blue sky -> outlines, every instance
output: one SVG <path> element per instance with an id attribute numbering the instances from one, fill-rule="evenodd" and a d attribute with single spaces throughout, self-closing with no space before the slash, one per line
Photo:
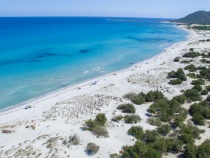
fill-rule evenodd
<path id="1" fill-rule="evenodd" d="M 141 0 L 0 0 L 0 16 L 109 16 L 132 17 L 150 17 L 177 18 L 182 17 L 190 13 L 194 12 L 198 10 L 203 10 L 210 11 L 210 0 L 200 0 L 202 1 L 196 0 L 145 0 L 147 1 Z"/>

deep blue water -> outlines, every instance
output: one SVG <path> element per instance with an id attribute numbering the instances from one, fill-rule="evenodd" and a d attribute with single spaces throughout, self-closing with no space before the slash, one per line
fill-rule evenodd
<path id="1" fill-rule="evenodd" d="M 162 23 L 162 19 L 128 18 L 104 18 L 70 17 L 47 17 L 39 18 L 34 17 L 32 18 L 0 18 L 0 95 L 0 109 L 8 107 L 42 95 L 74 83 L 78 83 L 88 79 L 106 74 L 110 72 L 119 70 L 130 66 L 130 63 L 136 63 L 149 58 L 159 53 L 165 48 L 176 42 L 185 40 L 187 33 L 177 28 L 174 24 L 166 23 Z"/>

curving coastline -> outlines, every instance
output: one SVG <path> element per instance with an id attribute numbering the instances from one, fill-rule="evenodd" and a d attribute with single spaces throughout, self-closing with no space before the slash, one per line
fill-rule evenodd
<path id="1" fill-rule="evenodd" d="M 88 157 L 83 150 L 88 142 L 96 142 L 96 144 L 100 144 L 100 151 L 92 157 L 108 157 L 110 153 L 118 153 L 123 145 L 134 145 L 133 137 L 127 135 L 127 130 L 131 126 L 123 123 L 116 124 L 111 122 L 111 119 L 114 115 L 119 113 L 116 109 L 117 106 L 123 102 L 128 103 L 130 102 L 122 97 L 125 94 L 131 92 L 137 93 L 142 92 L 147 92 L 151 90 L 160 90 L 166 97 L 171 98 L 177 95 L 181 94 L 181 90 L 193 87 L 188 84 L 191 80 L 187 81 L 181 85 L 175 86 L 169 85 L 166 77 L 167 73 L 180 67 L 186 66 L 181 64 L 172 62 L 174 58 L 183 54 L 190 48 L 206 48 L 210 49 L 207 44 L 200 43 L 199 40 L 205 39 L 210 37 L 210 34 L 206 33 L 205 36 L 193 30 L 188 30 L 184 27 L 181 29 L 186 29 L 189 33 L 188 40 L 174 44 L 156 56 L 152 58 L 136 64 L 126 69 L 111 73 L 107 75 L 93 79 L 87 81 L 73 86 L 68 87 L 31 101 L 20 106 L 9 110 L 0 112 L 0 129 L 6 128 L 16 131 L 10 135 L 3 135 L 1 132 L 2 151 L 7 151 L 13 148 L 14 150 L 10 153 L 15 153 L 19 149 L 26 150 L 26 146 L 31 146 L 37 153 L 40 152 L 46 155 L 50 154 L 47 148 L 38 147 L 37 144 L 44 144 L 45 139 L 39 139 L 40 136 L 47 135 L 46 138 L 53 138 L 57 137 L 62 138 L 68 137 L 71 134 L 77 133 L 80 137 L 81 141 L 81 145 L 78 147 L 72 147 L 68 150 L 60 143 L 54 145 L 60 150 L 56 153 L 58 157 L 65 156 L 63 151 L 65 151 L 72 157 Z M 106 114 L 108 119 L 108 123 L 107 127 L 111 138 L 98 138 L 92 135 L 90 132 L 81 130 L 81 129 L 86 119 L 93 119 L 95 115 L 102 112 Z M 148 107 L 152 104 L 144 104 L 141 106 L 136 106 L 137 112 L 141 117 L 142 121 L 136 124 L 141 126 L 145 129 L 155 129 L 155 127 L 148 124 L 147 121 L 148 116 L 146 115 Z M 206 133 L 204 133 L 200 140 L 196 140 L 196 144 L 200 144 L 208 137 Z M 36 129 L 34 130 L 25 128 L 25 126 L 35 125 Z M 170 154 L 163 157 L 178 157 L 174 154 Z M 25 110 L 24 107 L 30 104 L 33 107 Z M 210 130 L 205 127 L 207 134 Z M 190 108 L 188 104 L 185 104 L 186 108 Z"/>

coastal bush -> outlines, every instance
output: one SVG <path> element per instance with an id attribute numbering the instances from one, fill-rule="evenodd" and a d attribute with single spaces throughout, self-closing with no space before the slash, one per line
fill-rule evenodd
<path id="1" fill-rule="evenodd" d="M 107 121 L 107 119 L 105 115 L 106 114 L 100 113 L 98 115 L 97 113 L 95 120 L 88 119 L 90 120 L 85 121 L 85 129 L 90 131 L 94 134 L 98 136 L 103 136 L 107 137 L 108 136 L 108 132 L 107 131 L 103 126 L 105 126 L 105 125 Z"/>
<path id="2" fill-rule="evenodd" d="M 71 136 L 70 135 L 68 142 L 70 144 L 75 145 L 79 145 L 80 141 L 79 137 L 75 134 Z"/>
<path id="3" fill-rule="evenodd" d="M 210 58 L 210 53 L 207 54 L 203 53 L 201 54 L 202 58 Z"/>
<path id="4" fill-rule="evenodd" d="M 105 137 L 109 137 L 108 131 L 103 127 L 99 125 L 97 126 L 96 126 L 92 129 L 92 133 L 98 137 L 101 136 Z"/>
<path id="5" fill-rule="evenodd" d="M 180 57 L 176 57 L 174 60 L 174 62 L 179 62 L 180 61 Z"/>
<path id="6" fill-rule="evenodd" d="M 91 131 L 96 125 L 97 127 L 97 123 L 93 120 L 89 119 L 90 120 L 85 121 L 86 128 L 84 128 Z"/>
<path id="7" fill-rule="evenodd" d="M 206 70 L 208 69 L 204 66 L 202 66 L 204 67 L 200 66 L 196 68 L 199 70 Z"/>
<path id="8" fill-rule="evenodd" d="M 194 73 L 190 73 L 186 75 L 193 79 L 197 78 L 196 77 L 196 74 Z"/>
<path id="9" fill-rule="evenodd" d="M 182 142 L 176 138 L 165 138 L 164 141 L 165 139 L 166 147 L 166 151 L 169 152 L 177 153 L 181 151 L 182 147 Z"/>
<path id="10" fill-rule="evenodd" d="M 190 83 L 193 85 L 197 85 L 196 84 L 200 85 L 204 85 L 205 83 L 206 82 L 202 79 L 196 79 L 198 80 L 194 80 Z"/>
<path id="11" fill-rule="evenodd" d="M 199 92 L 203 91 L 202 90 L 202 88 L 199 84 L 195 84 L 197 85 L 193 85 L 195 86 L 191 89 L 194 89 L 198 91 Z"/>
<path id="12" fill-rule="evenodd" d="M 206 79 L 209 80 L 210 78 L 210 68 L 203 70 L 201 70 L 199 74 L 200 78 Z"/>
<path id="13" fill-rule="evenodd" d="M 142 127 L 138 126 L 133 126 L 128 130 L 128 134 L 133 136 L 137 139 L 142 140 L 144 139 L 144 132 Z"/>
<path id="14" fill-rule="evenodd" d="M 182 142 L 184 144 L 191 143 L 192 145 L 195 141 L 194 138 L 192 134 L 189 134 L 183 133 L 179 138 Z"/>
<path id="15" fill-rule="evenodd" d="M 156 140 L 160 138 L 160 136 L 157 130 L 146 130 L 144 136 L 146 142 L 149 143 L 155 142 Z"/>
<path id="16" fill-rule="evenodd" d="M 209 65 L 210 61 L 205 59 L 204 59 L 199 60 L 203 63 L 208 63 Z"/>
<path id="17" fill-rule="evenodd" d="M 158 139 L 154 142 L 150 144 L 151 147 L 157 150 L 161 153 L 165 153 L 167 151 L 167 147 L 166 140 L 165 138 L 162 138 Z"/>
<path id="18" fill-rule="evenodd" d="M 206 141 L 199 146 L 198 145 L 197 153 L 197 157 L 200 158 L 209 158 L 210 156 L 210 149 L 209 151 L 210 147 L 210 140 L 206 140 Z"/>
<path id="19" fill-rule="evenodd" d="M 110 154 L 109 157 L 112 158 L 121 158 L 121 156 L 116 153 L 112 154 Z"/>
<path id="20" fill-rule="evenodd" d="M 168 73 L 168 77 L 171 78 L 176 78 L 181 80 L 182 81 L 186 81 L 187 79 L 184 72 L 182 68 L 178 68 L 178 70 L 176 72 L 174 71 Z"/>
<path id="21" fill-rule="evenodd" d="M 164 136 L 166 136 L 171 130 L 171 129 L 170 125 L 166 124 L 164 124 L 158 127 L 158 133 L 159 133 Z"/>
<path id="22" fill-rule="evenodd" d="M 197 113 L 200 113 L 200 107 L 198 103 L 195 103 L 191 105 L 189 109 L 190 116 L 191 115 L 193 115 Z"/>
<path id="23" fill-rule="evenodd" d="M 123 119 L 123 116 L 121 115 L 117 115 L 119 116 L 114 116 L 116 117 L 112 118 L 112 121 L 117 122 L 118 122 Z"/>
<path id="24" fill-rule="evenodd" d="M 193 61 L 194 60 L 182 60 L 180 63 L 188 64 L 189 63 Z"/>
<path id="25" fill-rule="evenodd" d="M 210 102 L 210 95 L 208 95 L 206 99 L 206 101 Z"/>
<path id="26" fill-rule="evenodd" d="M 131 93 L 128 93 L 122 96 L 124 99 L 128 99 L 129 100 L 134 97 L 137 96 L 135 93 L 129 92 Z"/>
<path id="27" fill-rule="evenodd" d="M 156 101 L 160 99 L 163 99 L 164 97 L 163 93 L 160 91 L 149 91 L 146 95 L 146 99 L 145 97 L 146 102 L 151 102 Z"/>
<path id="28" fill-rule="evenodd" d="M 189 49 L 192 53 L 194 49 L 192 48 Z"/>
<path id="29" fill-rule="evenodd" d="M 193 122 L 197 125 L 204 125 L 205 123 L 204 117 L 199 113 L 195 113 L 192 117 Z"/>
<path id="30" fill-rule="evenodd" d="M 189 89 L 187 90 L 186 90 L 184 94 L 185 94 L 186 97 L 193 101 L 197 101 L 201 100 L 201 97 L 198 91 L 194 89 Z"/>
<path id="31" fill-rule="evenodd" d="M 160 119 L 158 118 L 148 118 L 147 121 L 147 123 L 151 124 L 149 125 L 157 126 L 158 127 L 162 125 L 162 123 Z"/>
<path id="32" fill-rule="evenodd" d="M 188 58 L 194 58 L 200 56 L 200 53 L 191 51 L 192 52 L 185 53 L 183 56 L 183 57 Z"/>
<path id="33" fill-rule="evenodd" d="M 143 157 L 146 158 L 161 158 L 161 153 L 157 150 L 150 147 L 149 147 L 145 156 Z"/>
<path id="34" fill-rule="evenodd" d="M 173 97 L 172 101 L 173 100 L 177 100 L 176 101 L 182 104 L 184 104 L 187 99 L 185 95 L 180 95 Z"/>
<path id="35" fill-rule="evenodd" d="M 118 106 L 117 109 L 121 110 L 123 113 L 135 113 L 136 111 L 135 107 L 131 104 L 122 104 Z"/>
<path id="36" fill-rule="evenodd" d="M 191 143 L 187 144 L 185 147 L 184 154 L 184 158 L 197 158 L 197 149 L 195 145 Z"/>
<path id="37" fill-rule="evenodd" d="M 124 118 L 125 123 L 131 124 L 135 123 L 135 124 L 141 121 L 141 119 L 139 115 L 126 115 Z"/>
<path id="38" fill-rule="evenodd" d="M 181 81 L 178 77 L 177 79 L 171 80 L 170 79 L 169 84 L 174 85 L 182 84 L 182 79 Z"/>
<path id="39" fill-rule="evenodd" d="M 88 143 L 86 149 L 87 154 L 89 155 L 93 155 L 97 153 L 100 147 L 94 143 Z"/>
<path id="40" fill-rule="evenodd" d="M 206 86 L 205 88 L 209 91 L 210 91 L 210 86 Z"/>
<path id="41" fill-rule="evenodd" d="M 188 71 L 193 72 L 197 71 L 197 69 L 193 64 L 191 64 L 189 65 L 184 68 L 186 70 L 190 70 Z"/>
<path id="42" fill-rule="evenodd" d="M 203 89 L 205 90 L 201 91 L 201 95 L 207 95 L 209 91 L 207 89 Z"/>
<path id="43" fill-rule="evenodd" d="M 124 146 L 123 149 L 124 151 L 122 155 L 122 158 L 133 158 L 144 157 L 142 156 L 146 155 L 147 151 L 148 151 L 148 147 L 147 146 L 144 142 L 137 140 L 133 146 Z"/>
<path id="44" fill-rule="evenodd" d="M 201 130 L 192 124 L 190 123 L 186 125 L 187 124 L 184 124 L 180 125 L 180 129 L 182 133 L 193 135 L 193 136 L 195 139 L 199 138 L 200 134 L 204 132 L 204 131 Z"/>
<path id="45" fill-rule="evenodd" d="M 106 114 L 100 113 L 96 115 L 95 122 L 99 125 L 104 126 L 106 124 L 107 120 L 106 116 L 104 115 Z"/>
<path id="46" fill-rule="evenodd" d="M 142 92 L 137 95 L 131 98 L 131 100 L 134 104 L 138 104 L 139 105 L 145 103 L 145 100 L 146 94 Z"/>

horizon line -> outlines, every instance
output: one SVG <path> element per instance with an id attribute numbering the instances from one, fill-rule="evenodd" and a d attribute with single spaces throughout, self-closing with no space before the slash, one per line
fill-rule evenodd
<path id="1" fill-rule="evenodd" d="M 77 16 L 61 15 L 57 15 L 59 16 L 54 15 L 51 15 L 47 16 L 0 16 L 0 18 L 43 18 L 50 17 L 48 18 L 53 17 L 51 18 L 56 17 L 80 17 L 95 18 L 146 18 L 150 19 L 148 18 L 153 19 L 151 18 L 158 19 L 178 19 L 176 18 L 168 18 L 164 17 L 166 18 L 162 17 L 145 17 L 129 16 Z"/>

